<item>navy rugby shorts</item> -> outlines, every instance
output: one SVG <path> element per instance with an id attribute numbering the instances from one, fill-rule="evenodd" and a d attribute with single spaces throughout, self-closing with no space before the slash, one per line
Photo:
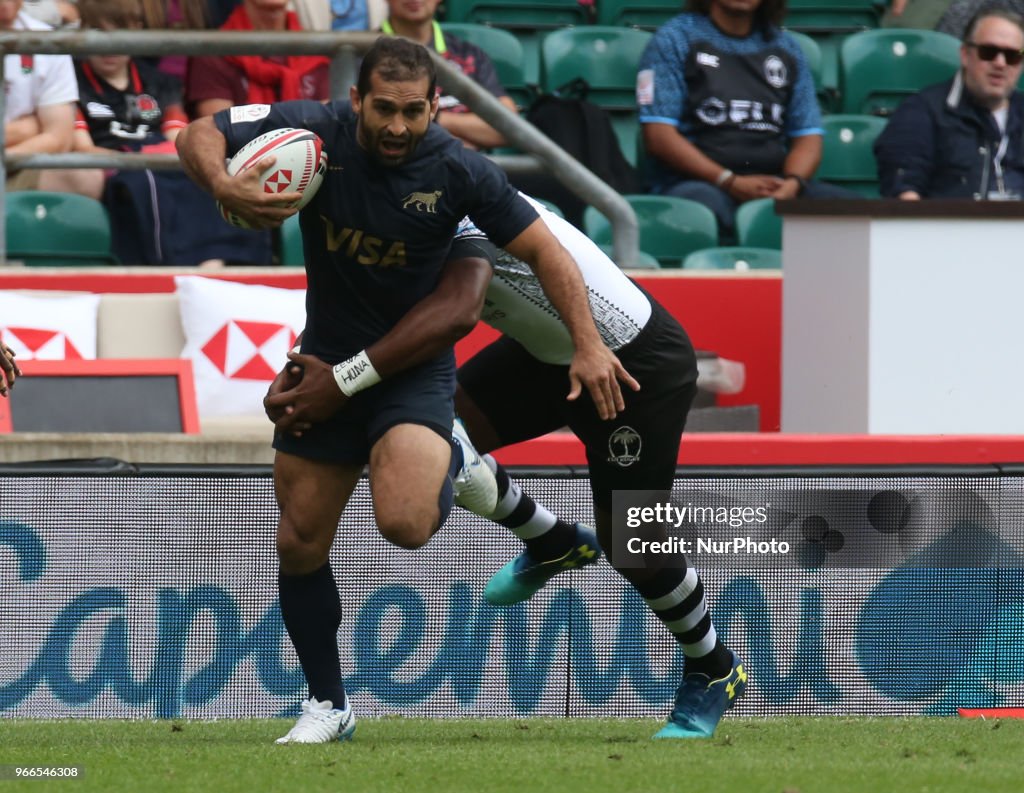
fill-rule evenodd
<path id="1" fill-rule="evenodd" d="M 437 358 L 400 373 L 354 395 L 343 408 L 329 420 L 315 425 L 298 437 L 279 433 L 275 434 L 273 445 L 279 451 L 323 462 L 343 464 L 366 464 L 369 460 L 370 449 L 391 427 L 404 423 L 419 424 L 432 429 L 450 442 L 452 432 L 455 377 L 454 353 L 450 351 Z"/>

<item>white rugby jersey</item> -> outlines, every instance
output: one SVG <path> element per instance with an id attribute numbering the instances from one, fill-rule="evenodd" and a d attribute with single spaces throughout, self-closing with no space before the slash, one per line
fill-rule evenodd
<path id="1" fill-rule="evenodd" d="M 568 365 L 573 357 L 573 345 L 567 329 L 542 289 L 539 280 L 528 265 L 498 247 L 495 271 L 487 291 L 481 320 L 522 344 L 534 357 L 546 363 Z M 652 307 L 648 298 L 595 243 L 574 226 L 521 192 L 520 197 L 530 203 L 579 267 L 588 292 L 591 311 L 603 341 L 612 351 L 617 351 L 635 338 L 650 319 Z M 468 218 L 459 223 L 456 239 L 487 238 Z"/>

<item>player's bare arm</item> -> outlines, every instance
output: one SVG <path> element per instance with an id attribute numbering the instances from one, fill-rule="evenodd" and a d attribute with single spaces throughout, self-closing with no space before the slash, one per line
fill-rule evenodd
<path id="1" fill-rule="evenodd" d="M 0 370 L 2 370 L 2 375 L 0 375 L 0 396 L 6 397 L 10 388 L 13 388 L 17 377 L 21 376 L 22 374 L 15 360 L 15 351 L 1 341 L 0 344 Z"/>
<path id="2" fill-rule="evenodd" d="M 635 391 L 640 389 L 639 383 L 627 372 L 613 352 L 606 347 L 598 332 L 591 313 L 586 287 L 576 263 L 539 218 L 504 247 L 510 253 L 528 264 L 535 272 L 545 293 L 558 312 L 572 339 L 575 350 L 569 373 L 570 389 L 567 399 L 576 400 L 585 386 L 591 395 L 599 416 L 604 420 L 613 419 L 625 406 L 619 380 Z"/>
<path id="3" fill-rule="evenodd" d="M 260 176 L 275 164 L 272 156 L 265 158 L 255 166 L 234 176 L 228 175 L 226 167 L 226 140 L 209 116 L 192 122 L 180 132 L 175 142 L 184 170 L 189 177 L 218 200 L 226 208 L 257 228 L 276 228 L 297 211 L 292 205 L 302 198 L 302 193 L 267 193 L 262 189 Z"/>
<path id="4" fill-rule="evenodd" d="M 364 351 L 373 369 L 382 380 L 437 356 L 471 331 L 478 321 L 492 273 L 490 262 L 484 258 L 460 258 L 446 263 L 437 286 L 432 293 L 420 301 L 386 334 Z M 334 368 L 312 355 L 289 353 L 289 360 L 303 369 L 301 380 L 286 390 L 277 390 L 263 401 L 269 415 L 276 415 L 275 424 L 280 431 L 301 433 L 314 423 L 328 418 L 343 407 L 348 397 L 341 389 Z M 282 384 L 287 382 L 289 366 L 278 378 Z"/>

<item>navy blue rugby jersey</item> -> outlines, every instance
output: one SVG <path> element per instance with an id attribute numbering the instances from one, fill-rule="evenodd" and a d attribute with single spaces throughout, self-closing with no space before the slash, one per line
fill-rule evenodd
<path id="1" fill-rule="evenodd" d="M 325 104 L 302 100 L 273 104 L 236 107 L 215 114 L 214 121 L 226 138 L 229 157 L 247 142 L 271 130 L 289 127 L 309 129 L 321 137 L 330 162 L 317 196 L 300 212 L 308 282 L 306 302 L 307 318 L 303 349 L 329 362 L 341 361 L 378 340 L 417 302 L 434 289 L 460 220 L 467 215 L 500 246 L 515 238 L 538 217 L 535 210 L 519 198 L 501 170 L 483 156 L 469 150 L 439 126 L 433 123 L 410 161 L 397 168 L 380 165 L 356 143 L 356 116 L 347 100 Z"/>

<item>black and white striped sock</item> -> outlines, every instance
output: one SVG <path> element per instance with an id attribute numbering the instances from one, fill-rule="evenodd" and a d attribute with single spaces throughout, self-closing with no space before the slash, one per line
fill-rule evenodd
<path id="1" fill-rule="evenodd" d="M 718 637 L 705 601 L 703 585 L 696 569 L 685 564 L 679 567 L 664 567 L 648 580 L 634 583 L 634 587 L 680 645 L 686 658 L 686 674 L 701 673 L 715 679 L 722 677 L 731 670 L 731 654 Z"/>
<path id="2" fill-rule="evenodd" d="M 494 471 L 498 486 L 498 503 L 491 519 L 510 530 L 525 543 L 530 556 L 537 561 L 545 561 L 558 558 L 566 554 L 573 547 L 576 532 L 575 526 L 559 519 L 545 507 L 523 492 L 520 486 L 510 478 L 506 470 L 489 455 L 484 455 L 483 460 Z"/>

